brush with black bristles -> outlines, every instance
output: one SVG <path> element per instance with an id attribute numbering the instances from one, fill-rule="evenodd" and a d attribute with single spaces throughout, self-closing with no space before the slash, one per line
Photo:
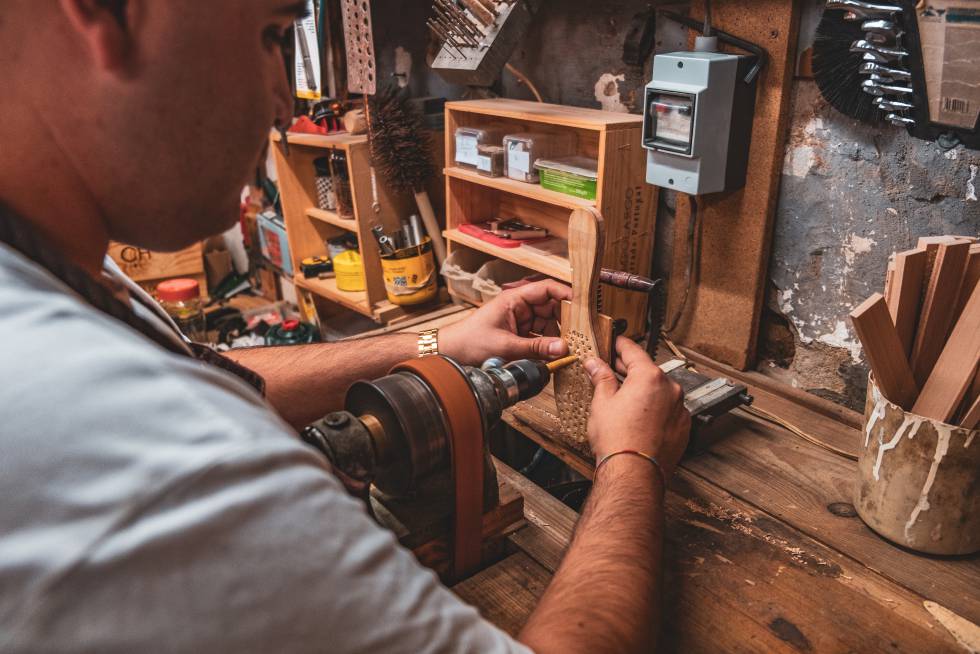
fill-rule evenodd
<path id="1" fill-rule="evenodd" d="M 862 22 L 845 20 L 845 10 L 825 9 L 817 29 L 816 38 L 813 46 L 812 67 L 814 78 L 821 94 L 832 107 L 848 116 L 870 124 L 879 124 L 885 121 L 886 112 L 881 111 L 874 103 L 874 96 L 862 91 L 862 82 L 867 78 L 859 72 L 865 58 L 861 52 L 851 52 L 851 46 L 854 41 L 865 38 Z"/>
<path id="2" fill-rule="evenodd" d="M 446 256 L 445 245 L 426 188 L 427 183 L 435 172 L 430 140 L 422 116 L 410 103 L 407 97 L 394 87 L 388 87 L 369 100 L 369 138 L 372 163 L 386 181 L 390 188 L 398 192 L 410 192 L 414 195 L 426 230 L 430 236 L 440 268 Z"/>

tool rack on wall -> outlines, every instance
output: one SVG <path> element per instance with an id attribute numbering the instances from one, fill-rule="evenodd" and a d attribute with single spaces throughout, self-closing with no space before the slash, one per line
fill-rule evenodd
<path id="1" fill-rule="evenodd" d="M 479 251 L 567 283 L 571 281 L 571 267 L 567 257 L 531 251 L 526 247 L 504 248 L 458 230 L 463 223 L 481 223 L 500 216 L 547 228 L 551 234 L 567 240 L 569 218 L 573 209 L 596 207 L 604 218 L 606 248 L 602 258 L 602 266 L 649 276 L 655 232 L 657 189 L 645 183 L 646 155 L 641 146 L 642 116 L 637 115 L 508 99 L 488 99 L 446 103 L 446 159 L 447 237 L 450 253 L 461 248 Z M 481 127 L 504 124 L 509 133 L 527 132 L 575 135 L 576 154 L 599 160 L 596 200 L 583 199 L 505 177 L 485 177 L 473 169 L 455 165 L 455 132 L 457 127 Z M 629 335 L 643 334 L 646 316 L 646 297 L 626 290 L 605 287 L 601 292 L 601 311 L 609 316 L 627 319 Z"/>
<path id="2" fill-rule="evenodd" d="M 283 215 L 293 263 L 295 285 L 321 298 L 384 324 L 404 317 L 409 311 L 388 301 L 385 289 L 378 249 L 370 230 L 375 225 L 382 225 L 387 232 L 397 231 L 401 220 L 416 211 L 412 199 L 390 192 L 380 178 L 377 184 L 378 211 L 374 208 L 368 139 L 365 135 L 338 134 L 332 135 L 288 134 L 288 154 L 277 131 L 271 135 L 279 183 Z M 299 263 L 306 257 L 327 255 L 326 241 L 346 233 L 353 233 L 358 239 L 366 290 L 358 292 L 344 291 L 337 288 L 336 278 L 304 278 Z M 316 200 L 314 160 L 327 155 L 334 149 L 345 152 L 350 182 L 354 218 L 345 218 L 335 212 L 319 209 Z"/>

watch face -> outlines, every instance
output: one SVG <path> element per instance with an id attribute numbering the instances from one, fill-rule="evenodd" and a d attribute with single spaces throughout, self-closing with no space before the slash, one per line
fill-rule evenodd
<path id="1" fill-rule="evenodd" d="M 692 154 L 695 100 L 691 95 L 650 90 L 647 96 L 648 105 L 647 110 L 648 121 L 646 133 L 648 147 L 675 153 Z"/>

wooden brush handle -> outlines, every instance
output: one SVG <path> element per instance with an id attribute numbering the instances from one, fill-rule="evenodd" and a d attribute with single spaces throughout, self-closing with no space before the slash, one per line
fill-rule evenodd
<path id="1" fill-rule="evenodd" d="M 427 191 L 423 190 L 415 193 L 415 198 L 425 229 L 430 237 L 433 245 L 433 248 L 440 270 L 446 257 L 446 247 L 428 195 Z"/>

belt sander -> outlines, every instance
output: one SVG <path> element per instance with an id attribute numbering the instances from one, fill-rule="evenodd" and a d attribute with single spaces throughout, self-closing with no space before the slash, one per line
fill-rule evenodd
<path id="1" fill-rule="evenodd" d="M 411 360 L 394 367 L 389 375 L 376 380 L 355 382 L 347 391 L 344 410 L 331 413 L 302 430 L 302 439 L 323 453 L 351 489 L 359 490 L 378 520 L 398 533 L 402 542 L 447 579 L 458 580 L 479 569 L 485 551 L 504 530 L 523 519 L 523 505 L 519 494 L 500 487 L 489 453 L 486 434 L 499 422 L 504 409 L 539 394 L 551 379 L 552 370 L 571 361 L 545 363 L 526 359 L 508 363 L 492 358 L 479 368 L 460 365 L 448 357 L 436 356 Z M 451 546 L 452 556 L 445 556 Z"/>

